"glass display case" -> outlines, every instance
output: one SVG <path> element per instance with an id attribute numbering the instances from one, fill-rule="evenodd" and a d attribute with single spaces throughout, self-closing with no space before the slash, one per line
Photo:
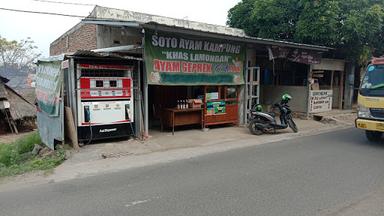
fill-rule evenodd
<path id="1" fill-rule="evenodd" d="M 238 124 L 238 92 L 239 90 L 237 86 L 206 86 L 204 89 L 204 117 L 206 126 L 212 125 L 225 124 Z"/>

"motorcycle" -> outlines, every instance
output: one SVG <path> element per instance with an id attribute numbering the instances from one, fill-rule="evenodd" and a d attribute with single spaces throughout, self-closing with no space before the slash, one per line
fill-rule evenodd
<path id="1" fill-rule="evenodd" d="M 292 117 L 292 112 L 288 104 L 288 103 L 292 98 L 289 94 L 284 94 L 280 102 L 273 105 L 273 109 L 278 109 L 280 116 L 279 115 L 280 120 L 280 124 L 278 124 L 275 117 L 276 117 L 274 112 L 263 112 L 260 104 L 255 105 L 250 112 L 250 116 L 248 120 L 249 124 L 248 127 L 251 133 L 255 135 L 260 135 L 272 131 L 276 134 L 276 130 L 285 129 L 289 127 L 293 130 L 294 134 L 298 132 L 298 129 Z"/>

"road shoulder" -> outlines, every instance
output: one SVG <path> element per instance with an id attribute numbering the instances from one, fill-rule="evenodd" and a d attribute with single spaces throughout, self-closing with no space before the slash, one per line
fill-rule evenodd
<path id="1" fill-rule="evenodd" d="M 211 130 L 208 133 L 200 132 L 211 139 L 203 142 L 199 141 L 194 145 L 187 145 L 175 146 L 176 142 L 167 142 L 167 139 L 174 140 L 174 136 L 164 136 L 157 141 L 155 150 L 150 148 L 151 142 L 141 144 L 139 151 L 134 147 L 126 145 L 129 150 L 136 150 L 133 153 L 105 159 L 101 157 L 105 148 L 102 146 L 107 146 L 111 147 L 121 145 L 118 143 L 110 143 L 99 145 L 95 145 L 90 147 L 96 154 L 92 156 L 86 151 L 77 153 L 72 158 L 61 165 L 54 170 L 51 175 L 39 173 L 32 173 L 22 176 L 0 180 L 0 191 L 5 190 L 11 190 L 36 185 L 59 182 L 77 178 L 81 178 L 135 168 L 187 159 L 214 153 L 224 152 L 230 150 L 259 145 L 293 139 L 301 137 L 310 136 L 340 130 L 350 128 L 352 124 L 340 123 L 325 124 L 309 120 L 302 120 L 297 122 L 301 130 L 297 133 L 293 133 L 289 131 L 283 131 L 277 134 L 272 134 L 259 136 L 249 135 L 247 128 L 229 128 L 232 132 L 235 129 L 238 133 L 231 136 L 226 136 L 228 128 L 219 129 L 216 131 Z M 178 133 L 178 139 L 182 141 L 184 139 L 183 135 L 190 132 L 187 131 Z M 188 139 L 192 139 L 196 135 L 192 133 Z M 120 152 L 125 152 L 124 148 L 120 146 Z M 141 151 L 142 148 L 150 149 L 150 151 Z M 164 145 L 159 147 L 159 142 L 164 143 Z M 197 141 L 200 138 L 196 137 Z"/>

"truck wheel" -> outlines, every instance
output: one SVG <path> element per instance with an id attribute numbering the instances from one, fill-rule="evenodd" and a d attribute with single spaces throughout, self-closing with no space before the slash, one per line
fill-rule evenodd
<path id="1" fill-rule="evenodd" d="M 366 131 L 366 136 L 369 141 L 373 142 L 377 142 L 381 139 L 382 135 L 382 132 L 372 131 Z"/>

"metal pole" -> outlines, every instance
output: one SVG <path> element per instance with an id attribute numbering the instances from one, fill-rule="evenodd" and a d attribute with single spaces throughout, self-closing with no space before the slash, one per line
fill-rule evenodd
<path id="1" fill-rule="evenodd" d="M 146 74 L 145 70 L 142 71 L 144 71 L 143 75 L 144 73 L 144 137 L 147 138 L 149 134 L 149 130 L 148 123 L 149 125 L 148 112 L 148 84 L 146 76 Z"/>
<path id="2" fill-rule="evenodd" d="M 311 85 L 312 75 L 313 65 L 310 64 L 309 67 L 307 74 L 307 96 L 306 101 L 307 103 L 306 118 L 309 119 L 310 113 L 310 99 L 311 89 Z"/>
<path id="3" fill-rule="evenodd" d="M 256 67 L 257 77 L 257 104 L 261 103 L 260 102 L 260 89 L 261 85 L 260 87 L 261 83 L 260 76 L 260 71 L 261 73 L 260 67 Z"/>
<path id="4" fill-rule="evenodd" d="M 340 73 L 340 79 L 339 83 L 340 81 L 339 85 L 340 87 L 339 96 L 340 100 L 339 98 L 339 103 L 338 105 L 340 110 L 344 109 L 343 108 L 344 92 L 344 75 L 346 70 L 342 71 Z"/>
<path id="5" fill-rule="evenodd" d="M 352 109 L 352 103 L 354 86 L 355 72 L 356 68 L 355 65 L 352 65 L 352 67 L 350 71 L 348 71 L 344 81 L 346 85 L 346 87 L 344 91 L 345 96 L 346 96 L 344 100 L 344 109 Z"/>
<path id="6" fill-rule="evenodd" d="M 247 119 L 248 115 L 248 103 L 249 105 L 248 98 L 248 72 L 249 74 L 248 64 L 246 64 L 245 75 L 245 81 L 244 98 L 244 124 L 247 125 L 248 117 Z"/>
<path id="7" fill-rule="evenodd" d="M 139 61 L 137 61 L 138 71 L 137 69 L 136 91 L 136 95 L 135 101 L 136 99 L 135 108 L 135 122 L 136 128 L 135 126 L 136 136 L 138 137 L 142 135 L 141 132 L 142 131 L 141 128 L 142 128 L 141 123 L 142 122 L 141 117 L 142 116 L 141 111 L 142 110 L 141 105 L 141 79 L 140 77 L 142 73 L 141 72 L 141 62 Z"/>
<path id="8" fill-rule="evenodd" d="M 143 62 L 143 83 L 144 105 L 144 138 L 147 138 L 149 135 L 149 127 L 148 108 L 148 86 L 147 73 L 145 65 L 145 31 L 143 28 L 144 35 L 142 46 L 144 47 L 143 52 L 143 57 L 144 55 Z"/>

